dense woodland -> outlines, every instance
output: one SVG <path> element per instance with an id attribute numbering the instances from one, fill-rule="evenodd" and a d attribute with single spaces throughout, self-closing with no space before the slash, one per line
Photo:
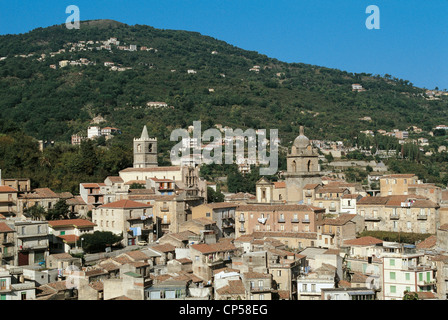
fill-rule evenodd
<path id="1" fill-rule="evenodd" d="M 100 181 L 124 168 L 132 165 L 132 139 L 140 134 L 145 123 L 151 136 L 158 137 L 160 165 L 169 164 L 169 151 L 175 143 L 168 140 L 174 128 L 185 128 L 200 119 L 204 130 L 218 123 L 233 128 L 278 129 L 282 146 L 289 147 L 299 132 L 300 124 L 306 127 L 305 134 L 311 139 L 341 140 L 347 145 L 357 145 L 361 148 L 401 149 L 404 159 L 390 159 L 391 168 L 398 173 L 412 170 L 428 181 L 446 184 L 446 153 L 425 157 L 411 145 L 398 146 L 396 139 L 378 138 L 372 140 L 359 134 L 360 130 L 391 130 L 395 128 L 403 130 L 414 124 L 427 131 L 447 120 L 447 98 L 431 101 L 424 98 L 424 89 L 415 87 L 411 82 L 386 75 L 358 74 L 301 63 L 285 63 L 258 53 L 244 50 L 207 36 L 192 32 L 157 29 L 139 25 L 131 26 L 112 21 L 82 22 L 80 30 L 57 26 L 37 29 L 25 34 L 0 36 L 0 57 L 8 57 L 0 61 L 0 167 L 4 177 L 31 177 L 33 187 L 46 186 L 55 190 L 77 192 L 79 182 Z M 84 143 L 80 146 L 70 146 L 71 134 L 85 133 L 93 117 L 102 115 L 107 121 L 100 125 L 119 127 L 122 133 L 107 141 L 101 140 Z M 158 49 L 149 51 L 96 50 L 69 53 L 65 44 L 80 41 L 103 41 L 116 36 L 123 46 L 132 44 Z M 204 175 L 216 177 L 220 172 L 228 176 L 228 191 L 253 191 L 255 176 L 239 177 L 233 168 L 221 169 L 215 168 L 215 172 L 205 169 Z M 97 64 L 86 66 L 69 66 L 55 70 L 48 67 L 62 60 L 75 60 L 85 58 Z M 146 109 L 147 101 L 164 101 L 175 109 Z M 133 69 L 115 73 L 103 65 L 107 60 Z M 431 140 L 432 146 L 447 145 L 444 133 L 439 133 Z M 55 142 L 54 146 L 39 152 L 36 139 Z M 351 92 L 352 83 L 360 83 L 367 91 Z M 66 52 L 50 57 L 50 53 L 66 48 Z M 255 65 L 260 65 L 260 72 L 248 71 Z M 372 121 L 359 121 L 364 116 L 372 117 Z M 14 57 L 25 54 L 35 54 L 29 58 Z M 44 53 L 48 56 L 42 61 L 36 60 Z M 195 69 L 197 74 L 187 74 L 188 69 Z M 284 153 L 281 162 L 284 167 Z"/>

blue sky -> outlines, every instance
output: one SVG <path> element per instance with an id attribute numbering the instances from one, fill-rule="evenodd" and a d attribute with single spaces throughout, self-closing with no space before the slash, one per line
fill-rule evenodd
<path id="1" fill-rule="evenodd" d="M 73 5 L 80 7 L 80 20 L 111 19 L 132 25 L 143 24 L 158 28 L 193 31 L 219 39 L 244 49 L 255 51 L 286 62 L 301 62 L 354 72 L 363 72 L 382 75 L 387 74 L 410 81 L 419 87 L 448 89 L 448 0 L 336 0 L 203 0 L 38 0 L 1 0 L 0 5 L 0 34 L 24 33 L 36 28 L 65 23 L 68 16 L 65 12 L 66 6 Z M 368 30 L 364 24 L 368 16 L 365 9 L 370 5 L 376 5 L 380 10 L 380 30 Z"/>

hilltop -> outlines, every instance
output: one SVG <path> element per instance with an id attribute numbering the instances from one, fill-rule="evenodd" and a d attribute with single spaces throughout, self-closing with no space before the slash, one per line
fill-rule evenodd
<path id="1" fill-rule="evenodd" d="M 358 74 L 302 63 L 285 63 L 258 53 L 241 49 L 216 39 L 193 32 L 157 29 L 140 25 L 131 26 L 112 20 L 83 21 L 80 29 L 69 30 L 62 25 L 36 29 L 26 34 L 0 36 L 0 60 L 0 115 L 3 120 L 11 120 L 34 138 L 69 142 L 71 134 L 84 131 L 93 117 L 100 114 L 107 120 L 107 124 L 118 127 L 130 137 L 138 134 L 143 124 L 147 124 L 151 134 L 165 140 L 171 129 L 191 125 L 194 120 L 202 120 L 204 129 L 217 123 L 235 128 L 278 128 L 286 146 L 297 135 L 299 125 L 305 125 L 309 138 L 329 138 L 349 140 L 361 130 L 404 128 L 416 124 L 428 130 L 446 119 L 447 100 L 429 101 L 423 96 L 425 90 L 414 86 L 409 81 L 386 76 Z M 95 48 L 115 37 L 121 46 L 137 45 L 136 51 Z M 165 102 L 174 108 L 151 109 L 146 106 L 150 101 Z M 90 61 L 91 65 L 70 65 L 59 69 L 60 61 L 81 61 Z M 72 44 L 80 44 L 93 49 L 70 51 Z M 353 92 L 351 85 L 355 83 L 363 85 L 365 92 Z M 116 72 L 105 66 L 106 61 L 125 70 Z M 358 119 L 367 116 L 373 120 L 366 122 Z"/>

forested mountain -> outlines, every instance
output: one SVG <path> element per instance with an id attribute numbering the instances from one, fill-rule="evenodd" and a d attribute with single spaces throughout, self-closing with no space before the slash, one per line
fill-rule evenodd
<path id="1" fill-rule="evenodd" d="M 13 148 L 14 135 L 26 135 L 38 139 L 69 143 L 72 133 L 85 133 L 92 119 L 99 114 L 107 120 L 102 126 L 113 126 L 121 129 L 122 134 L 103 144 L 108 147 L 106 154 L 112 148 L 117 148 L 110 157 L 122 151 L 120 162 L 109 163 L 97 177 L 116 172 L 131 161 L 132 138 L 139 135 L 144 124 L 148 127 L 149 134 L 158 138 L 161 159 L 166 159 L 171 145 L 169 138 L 172 129 L 185 128 L 200 119 L 204 130 L 218 124 L 233 128 L 278 129 L 283 146 L 289 146 L 299 132 L 299 126 L 304 124 L 308 138 L 342 140 L 352 144 L 360 130 L 404 129 L 414 124 L 427 131 L 445 121 L 447 116 L 447 98 L 429 101 L 423 96 L 426 90 L 413 86 L 411 82 L 386 75 L 356 74 L 303 63 L 285 63 L 258 53 L 241 49 L 216 39 L 193 32 L 157 29 L 141 25 L 132 26 L 109 20 L 83 21 L 80 29 L 68 29 L 63 25 L 35 29 L 25 34 L 0 36 L 0 118 L 1 148 Z M 171 108 L 147 108 L 149 101 L 166 102 Z M 96 49 L 111 38 L 117 38 L 119 45 L 112 45 L 110 49 Z M 90 64 L 59 67 L 61 61 L 82 61 Z M 80 151 L 69 146 L 59 145 L 61 155 L 66 151 L 79 155 Z M 48 165 L 52 173 L 55 169 L 54 164 L 38 156 L 35 161 Z M 6 153 L 0 165 L 12 170 L 11 159 L 6 159 Z M 353 83 L 361 84 L 366 91 L 352 92 Z M 104 62 L 110 62 L 126 71 L 114 71 Z M 64 189 L 66 184 L 61 171 L 61 181 L 57 188 Z M 118 49 L 136 44 L 137 51 Z M 31 175 L 28 170 L 13 173 Z M 365 116 L 371 117 L 372 121 L 360 121 Z M 77 168 L 84 178 L 85 173 L 82 168 Z M 196 70 L 190 75 L 187 70 Z"/>

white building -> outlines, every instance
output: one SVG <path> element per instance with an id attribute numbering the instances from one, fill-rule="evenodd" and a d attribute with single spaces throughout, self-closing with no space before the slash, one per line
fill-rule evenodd
<path id="1" fill-rule="evenodd" d="M 101 136 L 101 130 L 99 126 L 89 126 L 87 131 L 87 135 L 88 139 L 93 139 L 97 137 Z"/>

